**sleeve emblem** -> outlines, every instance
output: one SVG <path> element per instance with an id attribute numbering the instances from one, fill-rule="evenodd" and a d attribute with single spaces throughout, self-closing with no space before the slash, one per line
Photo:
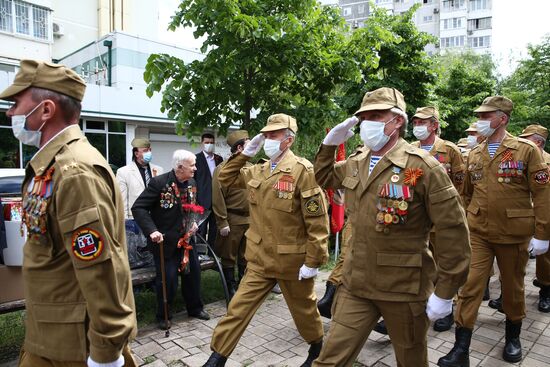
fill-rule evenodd
<path id="1" fill-rule="evenodd" d="M 321 206 L 320 202 L 318 198 L 311 198 L 305 203 L 305 207 L 308 214 L 317 214 L 319 211 L 321 207 Z"/>
<path id="2" fill-rule="evenodd" d="M 548 170 L 541 170 L 537 172 L 534 175 L 535 182 L 542 185 L 547 184 L 549 181 L 549 177 Z"/>
<path id="3" fill-rule="evenodd" d="M 100 256 L 104 248 L 104 244 L 103 239 L 100 233 L 90 228 L 81 228 L 73 233 L 72 240 L 72 251 L 75 257 L 79 259 L 79 260 L 88 261 L 94 260 Z"/>

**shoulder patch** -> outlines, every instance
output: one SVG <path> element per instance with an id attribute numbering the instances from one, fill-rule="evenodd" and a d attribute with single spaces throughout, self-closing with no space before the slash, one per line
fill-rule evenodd
<path id="1" fill-rule="evenodd" d="M 104 247 L 103 238 L 99 232 L 90 228 L 81 228 L 73 232 L 72 241 L 72 251 L 74 256 L 78 259 L 84 261 L 90 261 L 99 257 L 103 251 Z"/>
<path id="2" fill-rule="evenodd" d="M 549 181 L 549 176 L 548 169 L 543 169 L 545 170 L 540 170 L 534 173 L 534 178 L 535 182 L 541 185 L 544 185 L 548 183 Z"/>
<path id="3" fill-rule="evenodd" d="M 302 164 L 308 171 L 311 170 L 313 170 L 313 164 L 308 160 L 302 157 L 297 157 L 297 159 L 298 163 Z"/>
<path id="4" fill-rule="evenodd" d="M 321 204 L 318 196 L 314 197 L 313 197 L 306 201 L 305 206 L 306 212 L 311 215 L 316 214 L 318 213 L 321 207 Z"/>

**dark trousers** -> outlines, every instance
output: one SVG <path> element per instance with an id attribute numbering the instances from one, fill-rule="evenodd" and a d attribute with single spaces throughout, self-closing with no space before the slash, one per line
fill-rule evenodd
<path id="1" fill-rule="evenodd" d="M 214 248 L 216 241 L 217 228 L 214 214 L 211 211 L 208 217 L 199 227 L 198 233 L 208 242 L 210 246 Z"/>

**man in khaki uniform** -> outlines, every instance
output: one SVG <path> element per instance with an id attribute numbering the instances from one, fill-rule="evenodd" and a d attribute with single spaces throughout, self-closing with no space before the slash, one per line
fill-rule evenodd
<path id="1" fill-rule="evenodd" d="M 509 362 L 519 362 L 522 356 L 520 340 L 521 324 L 525 314 L 524 275 L 528 257 L 528 248 L 531 242 L 535 255 L 547 252 L 550 235 L 550 212 L 547 208 L 550 197 L 550 189 L 548 168 L 536 146 L 528 140 L 513 137 L 506 130 L 513 107 L 512 101 L 502 96 L 487 97 L 476 111 L 478 116 L 477 131 L 488 139 L 473 149 L 468 156 L 464 193 L 469 227 L 471 232 L 472 258 L 467 281 L 459 293 L 456 316 L 456 340 L 453 349 L 438 361 L 439 367 L 469 366 L 469 346 L 478 311 L 484 292 L 485 282 L 490 273 L 495 256 L 499 267 L 502 285 L 503 309 L 506 316 L 506 329 L 503 359 Z"/>
<path id="2" fill-rule="evenodd" d="M 15 101 L 6 114 L 11 120 L 14 134 L 22 143 L 40 148 L 26 167 L 26 176 L 23 183 L 23 223 L 28 235 L 24 248 L 23 272 L 26 303 L 26 333 L 19 363 L 22 367 L 61 366 L 70 362 L 72 366 L 96 366 L 107 363 L 111 366 L 135 366 L 127 345 L 136 332 L 135 308 L 127 252 L 122 198 L 115 178 L 108 164 L 98 151 L 90 145 L 78 126 L 81 104 L 86 84 L 75 72 L 62 65 L 23 59 L 13 84 L 0 94 L 0 99 Z"/>
<path id="3" fill-rule="evenodd" d="M 545 254 L 536 256 L 536 279 L 533 283 L 537 286 L 540 287 L 539 296 L 538 310 L 545 313 L 550 312 L 550 251 L 547 251 Z M 519 136 L 532 141 L 540 150 L 543 156 L 545 163 L 550 166 L 550 154 L 543 150 L 548 136 L 548 131 L 545 127 L 535 124 L 526 127 Z"/>
<path id="4" fill-rule="evenodd" d="M 215 169 L 212 180 L 212 204 L 217 226 L 219 230 L 219 236 L 216 236 L 216 254 L 221 257 L 225 276 L 230 296 L 232 298 L 235 292 L 237 283 L 235 279 L 235 262 L 238 266 L 239 280 L 244 276 L 246 266 L 246 261 L 244 256 L 246 245 L 246 240 L 245 233 L 249 226 L 249 208 L 246 188 L 236 188 L 232 187 L 222 188 L 219 182 L 219 172 L 227 161 L 225 161 L 218 165 Z M 241 153 L 244 148 L 245 143 L 249 141 L 248 131 L 244 130 L 238 130 L 231 133 L 227 136 L 227 143 L 230 147 L 232 155 Z M 247 166 L 252 164 L 247 163 Z"/>
<path id="5" fill-rule="evenodd" d="M 441 164 L 425 151 L 412 146 L 403 139 L 407 127 L 406 106 L 402 94 L 393 88 L 381 88 L 366 94 L 356 115 L 333 128 L 325 138 L 315 160 L 316 179 L 323 188 L 345 189 L 345 199 L 353 234 L 344 260 L 343 281 L 337 292 L 332 311 L 333 315 L 328 338 L 314 366 L 351 366 L 380 316 L 384 318 L 399 366 L 428 366 L 427 351 L 427 331 L 430 321 L 444 317 L 451 312 L 453 296 L 465 280 L 469 263 L 469 236 L 459 195 Z M 368 150 L 352 155 L 344 162 L 334 162 L 334 154 L 337 146 L 353 135 L 353 127 L 360 121 L 361 138 Z M 434 225 L 437 246 L 434 258 L 428 247 L 430 230 Z"/>
<path id="6" fill-rule="evenodd" d="M 321 319 L 317 309 L 313 277 L 317 276 L 317 268 L 328 260 L 327 243 L 329 232 L 326 200 L 322 191 L 315 181 L 313 165 L 305 159 L 295 156 L 290 149 L 294 141 L 298 127 L 295 119 L 285 114 L 276 114 L 269 117 L 266 126 L 245 146 L 244 151 L 231 157 L 219 173 L 219 181 L 222 188 L 239 187 L 247 189 L 250 208 L 250 226 L 246 233 L 247 240 L 246 249 L 247 270 L 234 297 L 230 303 L 227 313 L 220 321 L 214 331 L 211 343 L 212 354 L 204 367 L 224 366 L 227 358 L 233 351 L 257 309 L 266 298 L 277 281 L 300 334 L 310 346 L 308 356 L 302 367 L 308 367 L 318 355 L 322 345 L 323 331 Z M 247 161 L 258 153 L 262 146 L 266 155 L 270 158 L 268 162 L 256 164 L 250 167 L 245 166 Z"/>

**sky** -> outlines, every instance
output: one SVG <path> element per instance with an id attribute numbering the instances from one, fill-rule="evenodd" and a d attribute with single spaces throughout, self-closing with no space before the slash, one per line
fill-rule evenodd
<path id="1" fill-rule="evenodd" d="M 527 56 L 527 45 L 531 43 L 535 44 L 540 43 L 545 34 L 550 35 L 550 0 L 523 0 L 519 1 L 513 0 L 492 0 L 493 6 L 493 53 L 494 59 L 498 66 L 499 73 L 503 76 L 507 76 L 514 70 L 518 60 Z M 159 0 L 159 40 L 184 48 L 197 49 L 201 47 L 203 40 L 195 40 L 190 29 L 179 29 L 175 32 L 166 31 L 170 16 L 174 14 L 180 0 Z M 333 4 L 339 2 L 336 0 L 319 0 L 325 4 Z"/>

